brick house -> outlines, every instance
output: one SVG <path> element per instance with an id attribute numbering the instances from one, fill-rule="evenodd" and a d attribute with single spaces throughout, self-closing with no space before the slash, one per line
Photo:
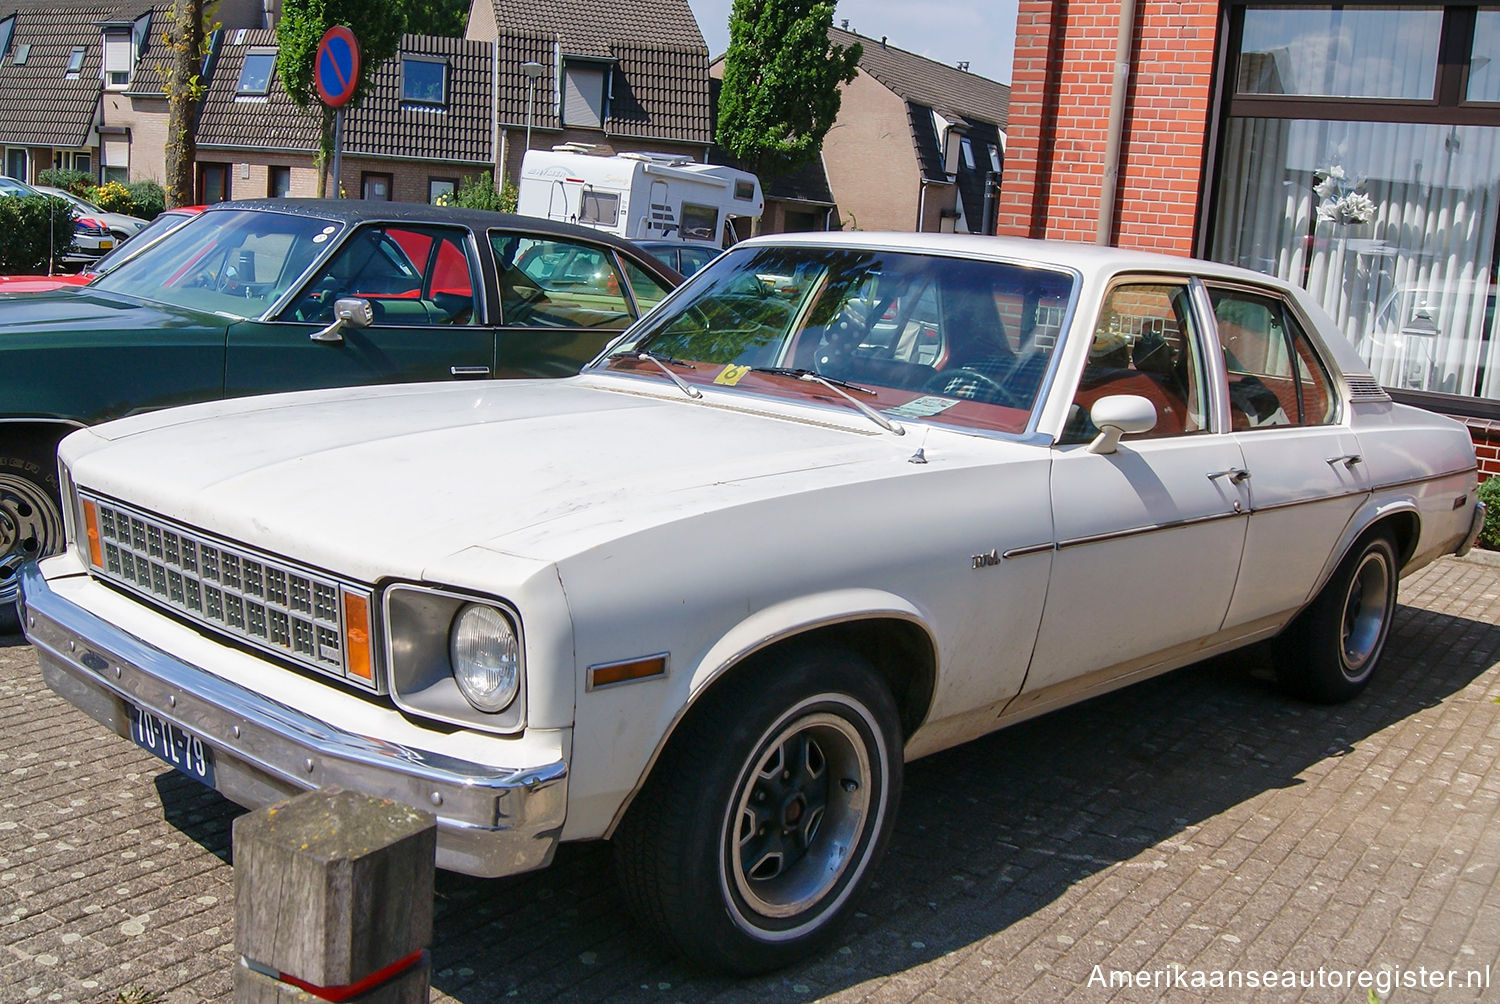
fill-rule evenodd
<path id="1" fill-rule="evenodd" d="M 376 68 L 364 99 L 346 113 L 340 181 L 348 197 L 427 202 L 492 167 L 493 46 L 455 38 L 406 34 L 396 55 Z M 214 70 L 198 121 L 197 190 L 202 201 L 287 195 L 306 198 L 317 194 L 317 173 L 312 164 L 320 122 L 319 107 L 298 108 L 275 79 L 276 40 L 273 30 L 227 31 L 218 47 Z"/>
<path id="2" fill-rule="evenodd" d="M 1278 4 L 1228 0 L 1142 0 L 1125 4 L 1088 0 L 1020 0 L 1006 167 L 997 233 L 1099 242 L 1216 259 L 1275 274 L 1309 289 L 1344 331 L 1393 397 L 1456 416 L 1470 424 L 1486 475 L 1500 473 L 1500 321 L 1496 308 L 1500 253 L 1500 17 L 1500 8 L 1467 4 Z"/>
<path id="3" fill-rule="evenodd" d="M 602 4 L 587 0 L 563 0 L 543 5 L 525 0 L 472 0 L 466 37 L 495 46 L 495 157 L 504 178 L 517 181 L 530 127 L 532 145 L 540 150 L 567 143 L 587 145 L 601 155 L 635 151 L 680 154 L 705 161 L 712 141 L 707 48 L 687 0 L 634 0 L 630 3 Z M 537 67 L 534 80 L 522 68 L 529 63 Z"/>
<path id="4" fill-rule="evenodd" d="M 0 20 L 0 137 L 6 174 L 24 181 L 35 181 L 37 173 L 51 167 L 78 169 L 109 180 L 163 179 L 167 112 L 162 73 L 167 53 L 160 39 L 167 22 L 169 3 L 101 3 L 84 0 L 18 0 Z M 258 26 L 265 20 L 261 0 L 221 0 L 215 16 L 224 25 Z"/>

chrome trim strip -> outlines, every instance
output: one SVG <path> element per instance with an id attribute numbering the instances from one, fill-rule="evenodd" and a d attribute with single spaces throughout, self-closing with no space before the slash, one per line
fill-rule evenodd
<path id="1" fill-rule="evenodd" d="M 1370 491 L 1376 492 L 1424 484 L 1450 477 L 1468 474 L 1477 473 L 1477 464 L 1470 467 L 1432 474 L 1419 478 L 1379 484 L 1371 486 Z"/>
<path id="2" fill-rule="evenodd" d="M 1070 547 L 1096 543 L 1217 521 L 1230 518 L 1237 518 L 1249 515 L 1248 511 L 1231 511 L 1147 525 L 1060 540 L 1056 545 L 1059 550 Z"/>
<path id="3" fill-rule="evenodd" d="M 301 791 L 337 784 L 439 813 L 438 863 L 474 875 L 499 876 L 539 868 L 549 862 L 566 815 L 567 759 L 523 768 L 492 767 L 348 732 L 208 672 L 145 643 L 54 592 L 34 562 L 21 570 L 22 609 L 27 639 L 36 646 L 48 686 L 122 736 L 129 735 L 128 705 L 143 709 L 203 739 L 214 752 L 218 791 L 252 808 Z"/>
<path id="4" fill-rule="evenodd" d="M 1057 546 L 1054 542 L 1047 542 L 1010 549 L 1002 553 L 1001 558 L 1008 559 L 1025 556 L 1031 554 L 1055 550 Z"/>
<path id="5" fill-rule="evenodd" d="M 1366 496 L 1372 493 L 1367 489 L 1356 489 L 1334 494 L 1326 494 L 1311 498 L 1294 499 L 1251 507 L 1250 512 L 1255 513 L 1313 504 L 1359 496 Z"/>

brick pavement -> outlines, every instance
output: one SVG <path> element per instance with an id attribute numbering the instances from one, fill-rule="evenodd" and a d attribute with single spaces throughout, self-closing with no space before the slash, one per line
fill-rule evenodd
<path id="1" fill-rule="evenodd" d="M 1272 690 L 1262 658 L 1253 652 L 1218 660 L 1034 721 L 912 765 L 891 851 L 854 921 L 824 956 L 772 977 L 740 981 L 697 975 L 640 938 L 619 900 L 604 846 L 564 847 L 552 869 L 514 879 L 479 881 L 439 874 L 433 1000 L 471 1003 L 500 1000 L 775 1001 L 1135 1001 L 1176 1000 L 1365 1002 L 1365 991 L 1330 987 L 1249 991 L 1101 987 L 1110 970 L 1200 973 L 1234 970 L 1475 969 L 1489 977 L 1491 989 L 1395 989 L 1392 1002 L 1500 1000 L 1500 566 L 1448 558 L 1406 581 L 1382 673 L 1359 701 L 1333 709 L 1296 704 Z M 0 1001 L 117 1001 L 147 990 L 170 1002 L 226 999 L 233 956 L 229 824 L 240 810 L 89 721 L 45 689 L 28 646 L 0 644 Z"/>

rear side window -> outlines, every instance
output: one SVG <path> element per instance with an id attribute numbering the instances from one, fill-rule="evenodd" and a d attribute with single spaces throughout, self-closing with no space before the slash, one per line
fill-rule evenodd
<path id="1" fill-rule="evenodd" d="M 504 325 L 510 326 L 558 328 L 623 329 L 634 320 L 627 294 L 627 285 L 618 268 L 613 254 L 599 246 L 535 235 L 491 231 L 490 240 L 494 252 Z"/>
<path id="2" fill-rule="evenodd" d="M 1329 424 L 1336 419 L 1337 404 L 1327 372 L 1307 336 L 1280 298 L 1240 290 L 1215 288 L 1209 289 L 1228 375 L 1232 428 L 1237 431 L 1268 427 Z"/>

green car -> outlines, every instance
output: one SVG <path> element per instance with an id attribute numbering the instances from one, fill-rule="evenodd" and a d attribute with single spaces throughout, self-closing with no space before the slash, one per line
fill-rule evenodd
<path id="1" fill-rule="evenodd" d="M 616 335 L 682 281 L 678 274 L 625 241 L 587 228 L 518 216 L 417 205 L 348 201 L 262 200 L 214 205 L 135 258 L 85 286 L 34 294 L 0 295 L 0 633 L 15 629 L 16 577 L 22 564 L 58 549 L 63 539 L 54 449 L 72 429 L 155 409 L 225 397 L 324 387 L 400 382 L 570 375 L 600 352 Z M 539 264 L 568 261 L 566 274 Z"/>

